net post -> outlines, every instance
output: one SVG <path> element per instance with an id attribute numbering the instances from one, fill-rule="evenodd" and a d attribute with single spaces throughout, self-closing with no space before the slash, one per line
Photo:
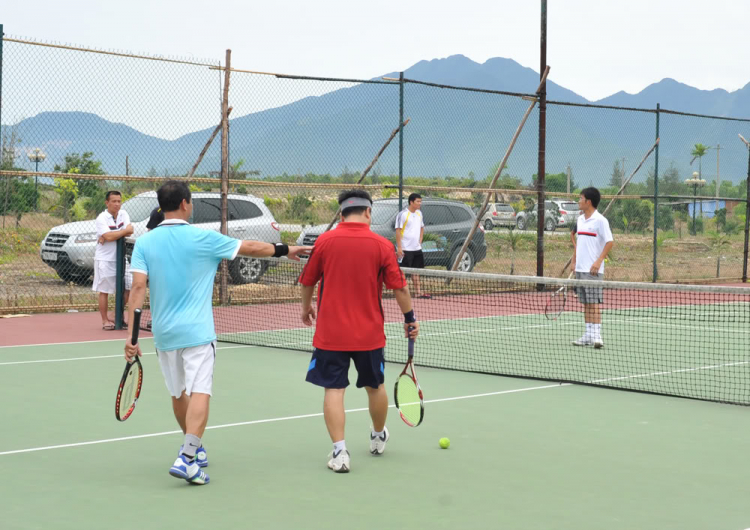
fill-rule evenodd
<path id="1" fill-rule="evenodd" d="M 399 75 L 399 128 L 400 126 L 399 135 L 399 211 L 403 210 L 403 129 L 402 125 L 404 121 L 404 72 L 402 71 Z"/>
<path id="2" fill-rule="evenodd" d="M 115 329 L 119 330 L 123 329 L 124 297 L 125 269 L 125 238 L 121 238 L 116 241 L 116 275 L 115 279 L 116 283 L 115 304 Z"/>
<path id="3" fill-rule="evenodd" d="M 750 233 L 750 145 L 748 145 L 748 168 L 746 186 L 745 228 L 744 249 L 743 271 L 742 282 L 747 283 L 748 256 Z"/>
<path id="4" fill-rule="evenodd" d="M 659 180 L 658 176 L 659 148 L 658 142 L 655 149 L 654 194 L 654 226 L 653 249 L 653 274 L 652 281 L 657 283 L 658 277 L 658 268 L 657 264 L 658 250 L 657 240 L 659 211 L 658 196 L 658 188 Z M 657 102 L 656 109 L 656 139 L 659 140 L 660 112 L 660 104 Z"/>

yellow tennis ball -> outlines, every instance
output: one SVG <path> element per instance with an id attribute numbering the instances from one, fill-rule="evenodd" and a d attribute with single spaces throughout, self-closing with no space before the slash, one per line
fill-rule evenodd
<path id="1" fill-rule="evenodd" d="M 609 258 L 605 258 L 605 263 L 609 263 Z"/>
<path id="2" fill-rule="evenodd" d="M 444 437 L 439 440 L 439 444 L 442 449 L 446 449 L 449 448 L 450 444 L 450 440 L 448 438 Z"/>

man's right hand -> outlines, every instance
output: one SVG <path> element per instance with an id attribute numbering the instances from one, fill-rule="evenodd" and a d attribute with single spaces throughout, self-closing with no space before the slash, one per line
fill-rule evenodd
<path id="1" fill-rule="evenodd" d="M 312 246 L 288 246 L 288 253 L 286 257 L 291 260 L 300 261 L 299 256 L 309 256 L 313 248 Z"/>
<path id="2" fill-rule="evenodd" d="M 397 251 L 397 256 L 399 260 L 403 259 L 404 253 L 404 251 L 400 248 L 398 248 Z"/>

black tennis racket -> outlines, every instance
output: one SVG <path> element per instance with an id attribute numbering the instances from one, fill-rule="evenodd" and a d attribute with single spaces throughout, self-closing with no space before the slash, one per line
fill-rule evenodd
<path id="1" fill-rule="evenodd" d="M 130 362 L 126 362 L 126 366 L 119 385 L 117 393 L 115 409 L 116 419 L 121 422 L 126 420 L 130 417 L 134 410 L 140 394 L 143 380 L 143 371 L 141 363 L 137 354 L 134 361 Z M 131 345 L 135 345 L 138 343 L 141 315 L 141 309 L 135 309 L 134 312 L 133 322 L 130 323 L 132 331 Z"/>
<path id="2" fill-rule="evenodd" d="M 424 416 L 424 411 L 423 394 L 418 382 L 413 362 L 414 350 L 414 340 L 409 338 L 408 351 L 408 360 L 402 372 L 396 382 L 394 390 L 394 395 L 395 405 L 398 410 L 403 421 L 411 427 L 415 427 L 421 424 Z"/>
<path id="3" fill-rule="evenodd" d="M 563 312 L 566 304 L 568 287 L 566 284 L 553 291 L 548 297 L 545 308 L 545 315 L 548 320 L 556 320 Z M 574 273 L 571 273 L 567 279 L 571 279 Z"/>

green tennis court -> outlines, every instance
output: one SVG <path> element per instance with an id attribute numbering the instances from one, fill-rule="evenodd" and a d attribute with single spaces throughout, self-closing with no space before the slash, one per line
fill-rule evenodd
<path id="1" fill-rule="evenodd" d="M 427 402 L 424 424 L 415 429 L 405 426 L 391 408 L 391 440 L 382 458 L 368 454 L 369 419 L 364 392 L 352 388 L 347 397 L 347 444 L 352 455 L 352 472 L 342 476 L 325 468 L 330 445 L 322 417 L 322 391 L 303 381 L 309 353 L 219 343 L 211 418 L 204 440 L 209 453 L 211 485 L 194 488 L 166 474 L 183 437 L 178 431 L 150 340 L 144 340 L 144 390 L 134 415 L 125 424 L 114 421 L 114 396 L 122 368 L 122 341 L 0 348 L 0 395 L 4 401 L 0 454 L 4 491 L 3 528 L 183 528 L 187 525 L 274 528 L 576 528 L 744 529 L 750 527 L 749 489 L 745 464 L 750 428 L 745 407 L 582 386 L 439 369 L 417 367 Z M 471 321 L 471 329 L 497 329 L 498 359 L 511 350 L 513 335 L 505 328 L 544 325 L 538 314 Z M 424 323 L 416 354 L 429 364 L 430 348 L 437 341 L 456 349 L 457 360 L 471 343 L 452 338 L 450 322 Z M 571 314 L 544 331 L 546 340 L 560 336 L 560 349 L 552 353 L 580 363 L 595 350 L 567 348 L 565 341 L 576 335 Z M 390 389 L 401 366 L 390 362 L 386 367 L 386 383 Z M 405 339 L 391 338 L 391 350 L 405 350 Z M 439 449 L 439 437 L 451 438 L 449 450 Z M 745 365 L 732 367 L 746 377 Z M 617 348 L 614 342 L 601 352 Z"/>

